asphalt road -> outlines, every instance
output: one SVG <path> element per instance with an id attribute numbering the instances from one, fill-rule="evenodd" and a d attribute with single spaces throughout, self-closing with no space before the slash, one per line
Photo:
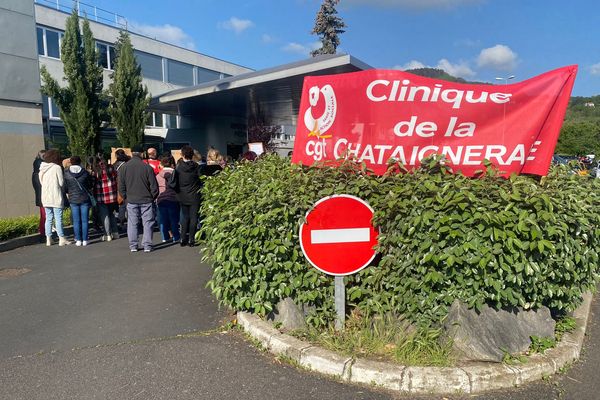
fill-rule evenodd
<path id="1" fill-rule="evenodd" d="M 221 310 L 205 286 L 210 274 L 208 266 L 201 264 L 198 249 L 166 246 L 151 253 L 129 253 L 126 238 L 108 243 L 93 241 L 87 248 L 31 246 L 0 254 L 0 268 L 26 268 L 32 271 L 23 275 L 0 280 L 0 399 L 262 399 L 420 399 L 537 400 L 556 399 L 599 400 L 600 330 L 595 317 L 600 310 L 598 302 L 594 301 L 582 362 L 552 380 L 505 391 L 476 396 L 406 396 L 365 387 L 344 384 L 287 365 L 256 349 L 238 331 L 220 329 L 231 317 L 225 310 Z"/>

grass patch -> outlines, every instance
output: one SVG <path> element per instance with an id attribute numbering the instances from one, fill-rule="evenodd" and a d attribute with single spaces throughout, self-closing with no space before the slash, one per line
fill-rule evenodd
<path id="1" fill-rule="evenodd" d="M 555 335 L 556 341 L 560 341 L 566 332 L 567 333 L 574 331 L 577 326 L 576 320 L 572 317 L 568 316 L 564 316 L 557 320 L 555 328 Z"/>
<path id="2" fill-rule="evenodd" d="M 331 326 L 326 329 L 310 327 L 305 330 L 292 332 L 293 335 L 333 351 L 339 352 L 350 356 L 374 359 L 384 361 L 392 361 L 403 365 L 422 366 L 448 366 L 453 364 L 451 341 L 441 336 L 442 329 L 417 329 L 406 320 L 390 317 L 375 316 L 367 318 L 355 311 L 346 322 L 346 330 L 337 333 Z"/>
<path id="3" fill-rule="evenodd" d="M 10 218 L 4 218 L 0 219 L 0 242 L 16 238 L 33 234 L 38 232 L 39 220 L 40 222 L 39 216 L 33 215 L 29 216 L 26 216 Z M 70 209 L 65 209 L 63 212 L 63 226 L 67 226 L 71 225 L 71 214 Z"/>

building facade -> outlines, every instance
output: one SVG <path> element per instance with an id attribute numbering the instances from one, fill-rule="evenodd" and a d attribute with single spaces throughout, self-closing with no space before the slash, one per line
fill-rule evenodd
<path id="1" fill-rule="evenodd" d="M 0 45 L 0 218 L 37 213 L 31 179 L 33 160 L 38 151 L 47 147 L 66 148 L 67 142 L 66 134 L 57 109 L 52 99 L 41 95 L 40 68 L 42 64 L 59 83 L 63 83 L 63 64 L 60 58 L 60 47 L 67 19 L 74 6 L 78 8 L 80 16 L 88 16 L 99 54 L 99 62 L 104 68 L 104 88 L 108 87 L 115 60 L 115 43 L 121 30 L 127 28 L 127 21 L 122 17 L 78 1 L 64 0 L 3 0 L 0 4 L 0 34 L 4 39 Z M 166 92 L 253 71 L 251 69 L 170 44 L 130 31 L 131 40 L 136 52 L 136 57 L 142 69 L 143 82 L 154 97 Z M 185 116 L 155 112 L 149 114 L 146 131 L 146 143 L 157 144 L 166 149 L 177 148 L 186 143 L 197 145 L 188 128 L 190 124 Z M 115 131 L 106 125 L 102 132 L 102 141 L 104 150 L 117 145 Z M 164 142 L 170 130 L 179 130 L 181 135 L 171 135 L 171 142 Z M 207 128 L 215 134 L 223 128 L 218 124 Z M 219 147 L 226 151 L 226 143 L 220 143 Z"/>

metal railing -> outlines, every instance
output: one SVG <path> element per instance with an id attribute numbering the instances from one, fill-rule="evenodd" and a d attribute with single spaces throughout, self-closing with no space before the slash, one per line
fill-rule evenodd
<path id="1" fill-rule="evenodd" d="M 124 17 L 118 14 L 78 0 L 34 0 L 35 3 L 53 9 L 70 14 L 74 10 L 78 10 L 79 16 L 86 17 L 90 20 L 109 25 L 121 29 L 127 30 L 128 26 L 127 21 Z"/>

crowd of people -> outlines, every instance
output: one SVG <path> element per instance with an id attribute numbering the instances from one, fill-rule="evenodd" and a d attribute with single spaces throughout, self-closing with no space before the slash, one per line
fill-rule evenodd
<path id="1" fill-rule="evenodd" d="M 59 246 L 73 244 L 66 237 L 63 226 L 63 210 L 70 208 L 75 246 L 87 246 L 89 242 L 89 233 L 91 222 L 102 231 L 101 241 L 110 241 L 119 237 L 119 228 L 123 229 L 125 222 L 130 251 L 152 252 L 154 228 L 158 226 L 163 243 L 170 242 L 193 247 L 196 243 L 195 237 L 199 225 L 198 214 L 201 202 L 202 176 L 211 176 L 222 170 L 226 164 L 226 159 L 214 148 L 209 149 L 205 158 L 189 145 L 181 148 L 181 158 L 176 162 L 170 151 L 159 157 L 156 149 L 148 148 L 145 158 L 141 147 L 133 146 L 130 157 L 123 149 L 116 150 L 114 164 L 100 154 L 89 158 L 84 166 L 79 155 L 64 159 L 56 148 L 39 152 L 33 164 L 32 182 L 36 197 L 36 204 L 40 210 L 40 221 L 39 232 L 45 238 L 47 247 L 53 245 L 53 232 L 57 233 Z"/>

